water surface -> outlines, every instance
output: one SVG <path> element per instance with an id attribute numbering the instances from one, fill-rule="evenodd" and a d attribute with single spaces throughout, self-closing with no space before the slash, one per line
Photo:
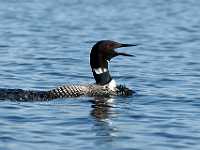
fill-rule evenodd
<path id="1" fill-rule="evenodd" d="M 71 1 L 59 0 L 55 1 L 51 0 L 46 1 L 36 0 L 27 1 L 23 0 L 0 0 L 0 88 L 42 89 L 46 90 L 60 85 L 74 83 L 78 84 L 90 83 L 94 82 L 89 64 L 89 53 L 92 46 L 97 40 L 108 39 L 126 43 L 139 43 L 140 47 L 124 48 L 120 50 L 137 56 L 133 58 L 116 58 L 111 61 L 110 70 L 117 83 L 124 84 L 131 88 L 136 90 L 137 94 L 132 97 L 115 97 L 111 99 L 103 99 L 86 97 L 65 99 L 59 99 L 47 102 L 28 102 L 24 103 L 5 101 L 0 101 L 0 149 L 4 150 L 19 149 L 25 150 L 46 149 L 52 150 L 59 149 L 89 149 L 100 150 L 104 149 L 117 150 L 143 150 L 147 149 L 158 150 L 190 149 L 199 150 L 200 130 L 200 100 L 200 58 L 199 44 L 200 36 L 200 1 L 194 0 L 171 0 L 165 1 L 143 0 L 139 1 L 133 0 L 100 0 Z"/>

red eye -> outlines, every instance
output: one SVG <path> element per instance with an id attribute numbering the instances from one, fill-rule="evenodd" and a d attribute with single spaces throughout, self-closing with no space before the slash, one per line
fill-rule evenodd
<path id="1" fill-rule="evenodd" d="M 111 49 L 112 47 L 112 45 L 111 44 L 107 44 L 106 47 L 107 49 Z"/>

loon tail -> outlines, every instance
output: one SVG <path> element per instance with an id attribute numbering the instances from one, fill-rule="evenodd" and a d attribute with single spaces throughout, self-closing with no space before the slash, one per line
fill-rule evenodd
<path id="1" fill-rule="evenodd" d="M 0 100 L 4 100 L 19 101 L 33 101 L 37 100 L 41 101 L 49 99 L 48 98 L 48 91 L 34 91 L 19 89 L 2 89 L 1 87 L 0 92 Z"/>

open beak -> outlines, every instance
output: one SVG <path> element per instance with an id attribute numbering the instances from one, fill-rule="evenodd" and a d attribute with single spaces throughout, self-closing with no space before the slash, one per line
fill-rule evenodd
<path id="1" fill-rule="evenodd" d="M 122 52 L 116 52 L 118 57 L 119 55 L 123 56 L 127 56 L 136 57 L 133 55 Z M 135 44 L 120 44 L 119 48 L 123 47 L 127 47 L 138 46 Z"/>

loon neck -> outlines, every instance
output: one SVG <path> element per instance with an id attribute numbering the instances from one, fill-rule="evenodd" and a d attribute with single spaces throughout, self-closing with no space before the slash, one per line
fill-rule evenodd
<path id="1" fill-rule="evenodd" d="M 94 78 L 95 78 L 96 82 L 96 84 L 101 85 L 107 85 L 110 90 L 115 91 L 116 85 L 117 87 L 115 80 L 113 79 L 112 78 L 110 74 L 108 69 L 106 68 L 93 68 L 92 70 Z"/>
<path id="2" fill-rule="evenodd" d="M 92 68 L 93 75 L 96 81 L 96 84 L 102 85 L 109 84 L 107 83 L 111 82 L 112 78 L 110 74 L 108 69 L 106 68 L 102 68 L 98 67 L 100 68 Z"/>
<path id="3" fill-rule="evenodd" d="M 98 54 L 100 53 L 95 53 L 95 51 L 92 51 L 90 55 L 90 65 L 92 69 L 93 75 L 96 82 L 96 84 L 100 85 L 104 85 L 109 83 L 112 79 L 112 78 L 108 69 L 108 61 L 100 54 L 102 53 Z"/>

